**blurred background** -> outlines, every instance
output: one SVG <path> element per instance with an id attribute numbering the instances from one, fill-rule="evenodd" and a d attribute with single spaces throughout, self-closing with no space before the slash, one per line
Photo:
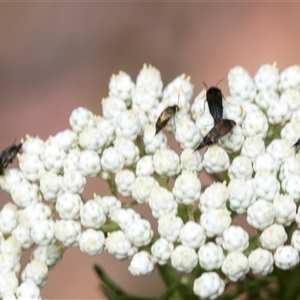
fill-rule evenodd
<path id="1" fill-rule="evenodd" d="M 101 114 L 101 99 L 107 96 L 110 76 L 120 70 L 127 72 L 134 80 L 145 62 L 151 64 L 160 70 L 165 85 L 183 72 L 190 75 L 192 82 L 195 86 L 194 97 L 203 89 L 203 79 L 209 87 L 222 78 L 226 78 L 229 69 L 238 64 L 247 69 L 252 76 L 262 64 L 276 61 L 281 71 L 291 65 L 300 63 L 300 3 L 248 3 L 244 2 L 221 3 L 165 2 L 161 3 L 147 2 L 110 3 L 106 2 L 79 2 L 59 3 L 0 3 L 0 126 L 1 130 L 0 151 L 28 134 L 45 138 L 69 127 L 68 121 L 71 111 L 79 106 L 84 106 L 97 114 Z M 42 290 L 42 298 L 71 299 L 106 299 L 99 291 L 99 282 L 92 268 L 95 263 L 101 265 L 125 290 L 137 295 L 158 297 L 165 289 L 157 273 L 147 277 L 134 278 L 127 271 L 128 261 L 120 262 L 105 253 L 95 257 L 89 257 L 76 249 L 70 249 L 65 252 L 63 260 L 51 271 L 46 285 Z M 94 192 L 103 195 L 109 193 L 106 184 L 95 180 L 86 192 L 87 199 L 91 198 Z M 0 196 L 1 206 L 10 200 L 9 195 L 1 191 Z M 226 80 L 218 85 L 227 94 Z M 24 261 L 28 261 L 29 253 L 24 255 Z"/>

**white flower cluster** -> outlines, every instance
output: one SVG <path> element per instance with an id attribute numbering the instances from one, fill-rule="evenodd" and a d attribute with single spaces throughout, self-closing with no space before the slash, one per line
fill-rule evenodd
<path id="1" fill-rule="evenodd" d="M 266 275 L 272 272 L 274 264 L 280 269 L 290 269 L 299 263 L 300 241 L 300 211 L 296 206 L 300 198 L 300 155 L 296 155 L 293 146 L 300 137 L 300 66 L 289 67 L 280 74 L 276 64 L 261 66 L 253 79 L 244 68 L 238 66 L 228 71 L 229 94 L 223 102 L 224 112 L 222 117 L 234 120 L 236 124 L 233 129 L 206 150 L 203 156 L 196 148 L 214 126 L 204 90 L 192 101 L 193 86 L 186 75 L 179 76 L 164 88 L 159 70 L 151 66 L 144 66 L 134 83 L 128 74 L 122 72 L 111 77 L 109 84 L 109 96 L 102 100 L 103 116 L 98 116 L 83 107 L 75 108 L 70 117 L 71 129 L 67 129 L 44 141 L 37 137 L 26 136 L 19 156 L 19 169 L 7 169 L 0 179 L 2 189 L 11 194 L 12 202 L 5 204 L 0 213 L 0 298 L 8 299 L 27 298 L 41 299 L 40 288 L 46 283 L 48 272 L 62 257 L 66 247 L 76 247 L 90 255 L 99 255 L 104 249 L 119 259 L 131 259 L 129 270 L 132 275 L 146 275 L 152 272 L 156 264 L 163 265 L 170 263 L 175 270 L 185 273 L 193 272 L 198 264 L 204 272 L 193 283 L 194 293 L 202 299 L 216 299 L 223 293 L 227 279 L 234 282 L 244 278 L 250 270 L 255 274 Z M 86 199 L 82 196 L 88 176 L 108 181 L 112 195 L 94 195 L 94 199 Z M 232 224 L 231 211 L 245 215 L 249 224 L 261 233 L 256 237 L 261 247 L 249 248 L 249 235 L 243 228 Z M 228 172 L 227 182 L 215 183 L 205 188 L 198 177 L 203 168 L 209 173 Z M 154 231 L 150 223 L 134 210 L 134 204 L 147 204 L 157 222 L 158 236 L 154 236 Z M 20 260 L 22 250 L 33 246 L 37 246 L 33 252 L 29 263 L 21 271 Z M 183 150 L 180 155 L 170 148 L 168 130 Z M 297 224 L 299 229 L 293 232 L 290 246 L 286 243 L 288 234 L 286 228 L 293 223 Z M 132 209 L 123 207 L 117 193 L 132 200 Z M 164 114 L 166 107 L 179 106 L 179 111 L 171 115 Z M 156 124 L 168 123 L 156 134 Z M 174 185 L 170 188 L 168 179 L 174 177 Z"/>

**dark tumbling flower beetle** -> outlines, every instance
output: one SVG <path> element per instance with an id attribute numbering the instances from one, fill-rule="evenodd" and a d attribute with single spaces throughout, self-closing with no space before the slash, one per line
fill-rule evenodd
<path id="1" fill-rule="evenodd" d="M 165 127 L 170 119 L 175 116 L 176 112 L 179 111 L 179 106 L 177 105 L 172 105 L 174 106 L 170 106 L 164 109 L 158 118 L 156 124 L 156 130 L 155 135 L 163 128 Z"/>
<path id="2" fill-rule="evenodd" d="M 22 146 L 22 143 L 21 143 L 18 145 L 13 144 L 13 145 L 3 150 L 0 156 L 0 174 L 1 176 L 4 175 L 5 170 L 8 166 L 9 164 L 13 162 L 14 158 L 16 157 L 20 150 Z"/>
<path id="3" fill-rule="evenodd" d="M 228 119 L 220 119 L 209 132 L 204 138 L 203 140 L 195 150 L 199 150 L 206 146 L 208 146 L 218 142 L 220 138 L 221 138 L 230 132 L 231 132 L 236 123 L 235 121 Z"/>
<path id="4" fill-rule="evenodd" d="M 208 105 L 210 113 L 214 120 L 214 126 L 208 133 L 204 138 L 195 151 L 218 142 L 220 138 L 231 132 L 236 123 L 235 121 L 228 119 L 223 119 L 223 106 L 222 102 L 223 96 L 221 90 L 214 86 L 207 89 L 206 98 Z"/>
<path id="5" fill-rule="evenodd" d="M 300 137 L 295 144 L 293 146 L 295 149 L 295 154 L 297 154 L 299 152 L 300 148 Z"/>

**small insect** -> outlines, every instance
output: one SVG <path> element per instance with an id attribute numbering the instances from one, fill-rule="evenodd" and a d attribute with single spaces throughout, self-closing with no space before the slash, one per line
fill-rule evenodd
<path id="1" fill-rule="evenodd" d="M 297 154 L 299 152 L 300 148 L 300 137 L 295 144 L 293 146 L 295 149 L 295 154 Z"/>
<path id="2" fill-rule="evenodd" d="M 14 159 L 20 150 L 22 146 L 22 143 L 21 143 L 18 145 L 13 144 L 13 145 L 3 150 L 1 154 L 0 155 L 0 174 L 1 176 L 4 175 L 4 172 L 8 165 L 13 162 Z"/>
<path id="3" fill-rule="evenodd" d="M 175 115 L 178 110 L 179 112 L 179 106 L 177 105 L 172 105 L 174 106 L 170 106 L 164 109 L 157 120 L 156 125 L 156 130 L 155 135 L 163 128 L 167 125 L 168 121 Z"/>
<path id="4" fill-rule="evenodd" d="M 222 100 L 223 96 L 221 90 L 218 88 L 214 86 L 208 89 L 206 93 L 206 98 L 211 116 L 213 117 L 215 126 L 222 118 L 223 116 L 223 107 Z"/>
<path id="5" fill-rule="evenodd" d="M 228 119 L 220 119 L 208 133 L 204 138 L 197 148 L 194 151 L 199 150 L 206 146 L 208 146 L 218 142 L 220 138 L 221 138 L 230 132 L 231 132 L 236 123 L 235 121 Z"/>

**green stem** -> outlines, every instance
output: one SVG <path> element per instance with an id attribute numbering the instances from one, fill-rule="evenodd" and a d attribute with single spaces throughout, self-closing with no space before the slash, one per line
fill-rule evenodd
<path id="1" fill-rule="evenodd" d="M 111 176 L 107 179 L 107 183 L 108 183 L 111 194 L 112 195 L 116 197 L 117 197 L 117 190 L 115 182 L 115 177 L 112 173 Z"/>

